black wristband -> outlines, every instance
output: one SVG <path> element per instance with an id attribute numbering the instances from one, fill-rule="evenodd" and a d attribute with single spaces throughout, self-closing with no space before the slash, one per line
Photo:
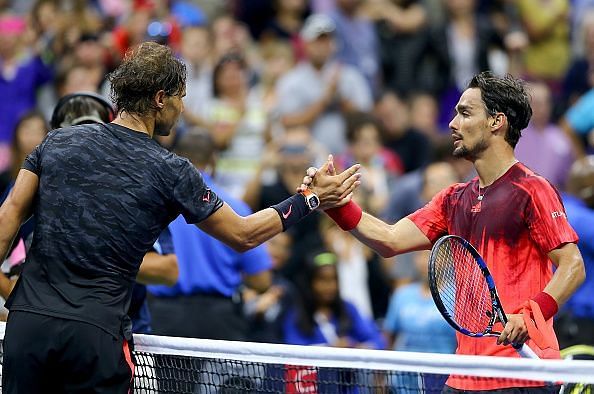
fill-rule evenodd
<path id="1" fill-rule="evenodd" d="M 281 220 L 283 228 L 285 232 L 288 228 L 297 223 L 311 212 L 312 212 L 306 203 L 304 196 L 298 193 L 271 207 L 277 211 Z"/>

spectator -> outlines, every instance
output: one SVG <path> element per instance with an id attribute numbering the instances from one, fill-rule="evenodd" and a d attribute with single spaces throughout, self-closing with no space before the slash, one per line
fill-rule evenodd
<path id="1" fill-rule="evenodd" d="M 270 41 L 262 45 L 260 51 L 262 59 L 262 66 L 259 78 L 259 82 L 254 88 L 256 94 L 260 97 L 264 111 L 270 124 L 269 133 L 266 137 L 266 141 L 282 139 L 284 131 L 280 118 L 279 111 L 280 104 L 278 93 L 276 89 L 277 82 L 294 66 L 294 57 L 290 47 L 281 41 Z"/>
<path id="2" fill-rule="evenodd" d="M 356 163 L 361 163 L 360 171 L 363 175 L 361 185 L 356 194 L 357 199 L 367 207 L 369 211 L 376 214 L 383 211 L 388 200 L 389 186 L 404 170 L 401 160 L 393 151 L 387 149 L 382 146 L 380 126 L 378 121 L 370 114 L 355 112 L 346 116 L 348 151 L 337 157 L 336 161 L 338 168 L 346 168 Z"/>
<path id="3" fill-rule="evenodd" d="M 433 73 L 426 67 L 430 65 L 429 59 L 433 56 L 426 50 L 428 36 L 426 32 L 428 16 L 424 0 L 376 0 L 366 2 L 364 9 L 365 13 L 375 22 L 375 28 L 377 32 L 380 60 L 385 89 L 390 89 L 405 95 L 417 89 L 425 89 L 435 92 L 439 89 L 432 80 L 431 76 Z"/>
<path id="4" fill-rule="evenodd" d="M 207 102 L 212 99 L 213 82 L 212 69 L 212 52 L 211 33 L 206 27 L 198 26 L 190 26 L 183 29 L 182 36 L 181 51 L 180 55 L 186 65 L 188 73 L 187 86 L 187 93 L 184 103 L 186 110 L 183 115 L 185 120 L 189 126 L 205 126 L 205 121 L 202 117 L 202 106 Z"/>
<path id="5" fill-rule="evenodd" d="M 18 121 L 15 130 L 11 147 L 12 159 L 12 166 L 5 172 L 6 185 L 0 185 L 1 189 L 0 194 L 0 204 L 5 200 L 13 186 L 19 171 L 24 162 L 27 155 L 33 151 L 37 145 L 41 143 L 47 134 L 49 127 L 43 115 L 37 111 L 32 111 L 23 115 Z M 33 232 L 34 226 L 34 220 L 28 219 L 20 228 L 15 241 L 12 246 L 12 249 L 18 246 L 19 240 L 28 243 Z"/>
<path id="6" fill-rule="evenodd" d="M 396 222 L 427 204 L 437 192 L 459 181 L 458 176 L 453 165 L 445 161 L 437 161 L 422 169 L 416 170 L 398 179 L 391 189 L 390 199 L 381 217 L 387 222 Z M 392 285 L 396 288 L 411 281 L 416 278 L 416 274 L 412 252 L 395 257 L 391 262 L 389 270 L 390 277 L 394 280 Z"/>
<path id="7" fill-rule="evenodd" d="M 244 286 L 242 293 L 244 302 L 244 311 L 250 322 L 248 340 L 257 342 L 278 343 L 283 343 L 282 324 L 286 313 L 292 305 L 297 293 L 294 285 L 282 275 L 281 270 L 291 256 L 293 241 L 292 232 L 283 232 L 269 240 L 266 245 L 272 261 L 272 285 L 264 292 L 259 294 L 256 290 Z"/>
<path id="8" fill-rule="evenodd" d="M 443 318 L 437 309 L 430 293 L 428 279 L 427 264 L 429 257 L 429 251 L 412 252 L 418 279 L 413 283 L 397 288 L 391 298 L 388 311 L 383 327 L 389 336 L 390 346 L 393 350 L 436 353 L 454 353 L 456 346 L 455 331 Z"/>
<path id="9" fill-rule="evenodd" d="M 374 24 L 371 20 L 364 15 L 362 11 L 364 4 L 363 0 L 337 0 L 335 10 L 330 14 L 336 25 L 336 36 L 337 46 L 336 59 L 343 64 L 348 64 L 356 68 L 366 79 L 370 88 L 376 96 L 379 91 L 380 75 L 379 52 L 379 45 Z"/>
<path id="10" fill-rule="evenodd" d="M 303 59 L 305 55 L 304 50 L 304 43 L 300 33 L 305 17 L 309 11 L 306 0 L 272 0 L 274 13 L 271 19 L 267 22 L 260 38 L 262 43 L 273 40 L 280 40 L 288 42 L 291 46 L 293 50 L 293 57 L 299 60 Z"/>
<path id="11" fill-rule="evenodd" d="M 389 338 L 390 348 L 396 351 L 403 351 L 453 354 L 456 348 L 456 332 L 444 319 L 436 307 L 429 289 L 427 264 L 430 254 L 429 250 L 413 252 L 413 259 L 418 278 L 413 283 L 397 288 L 391 298 L 383 328 Z M 408 391 L 416 389 L 420 392 L 437 394 L 442 392 L 447 376 L 433 376 L 429 375 L 420 377 L 403 375 L 403 376 L 390 377 L 390 384 L 395 387 L 406 387 Z"/>
<path id="12" fill-rule="evenodd" d="M 594 152 L 594 86 L 586 94 L 582 95 L 576 103 L 570 107 L 560 121 L 560 125 L 562 129 L 572 142 L 575 157 L 581 157 L 588 153 Z"/>
<path id="13" fill-rule="evenodd" d="M 348 112 L 370 110 L 372 105 L 371 92 L 363 76 L 352 66 L 338 63 L 332 59 L 335 51 L 335 24 L 329 17 L 319 14 L 314 14 L 307 19 L 300 33 L 306 48 L 306 60 L 300 63 L 279 81 L 278 86 L 281 120 L 285 127 L 303 126 L 311 128 L 314 138 L 322 144 L 329 152 L 339 154 L 346 149 L 345 127 L 342 116 Z"/>
<path id="14" fill-rule="evenodd" d="M 534 171 L 543 176 L 559 189 L 563 189 L 570 167 L 574 160 L 573 148 L 571 142 L 561 128 L 551 122 L 551 117 L 553 104 L 550 89 L 545 83 L 538 82 L 529 84 L 531 93 L 530 99 L 533 115 L 529 124 L 522 133 L 522 137 L 518 143 L 515 151 L 518 159 Z"/>
<path id="15" fill-rule="evenodd" d="M 556 330 L 559 334 L 559 343 L 561 348 L 579 344 L 594 345 L 594 225 L 594 165 L 594 156 L 590 155 L 576 161 L 571 168 L 568 181 L 567 193 L 563 194 L 563 199 L 568 219 L 580 238 L 578 245 L 583 257 L 586 270 L 586 279 L 562 308 L 559 318 L 555 320 Z"/>
<path id="16" fill-rule="evenodd" d="M 258 171 L 248 185 L 243 199 L 254 211 L 268 206 L 284 196 L 289 196 L 293 194 L 295 185 L 300 183 L 303 178 L 303 168 L 316 164 L 320 155 L 316 151 L 316 146 L 308 129 L 301 127 L 287 130 L 279 146 L 273 144 L 267 148 Z M 314 212 L 293 227 L 294 242 L 291 255 L 288 262 L 281 269 L 282 274 L 291 279 L 300 271 L 304 253 L 315 248 L 322 247 L 319 229 L 319 215 Z"/>
<path id="17" fill-rule="evenodd" d="M 245 284 L 259 292 L 267 290 L 271 283 L 271 262 L 264 246 L 259 246 L 244 253 L 238 253 L 222 243 L 189 224 L 180 216 L 169 225 L 179 266 L 179 278 L 175 286 L 148 286 L 152 296 L 149 303 L 153 321 L 154 332 L 160 335 L 229 340 L 247 340 L 248 332 L 248 323 L 242 314 L 241 296 L 239 292 L 243 274 Z M 200 170 L 205 181 L 213 191 L 223 198 L 238 214 L 247 215 L 251 212 L 245 204 L 231 197 L 213 182 L 210 171 L 215 171 L 214 163 L 215 147 L 213 139 L 207 132 L 194 130 L 187 133 L 178 143 L 176 147 L 177 153 L 188 158 Z"/>
<path id="18" fill-rule="evenodd" d="M 434 96 L 426 92 L 412 92 L 408 100 L 410 111 L 410 122 L 411 128 L 419 131 L 429 138 L 433 145 L 439 143 L 443 140 L 449 139 L 449 131 L 446 129 L 442 129 L 439 125 L 439 103 Z"/>
<path id="19" fill-rule="evenodd" d="M 563 100 L 564 110 L 572 105 L 593 86 L 592 79 L 594 76 L 594 8 L 584 14 L 580 30 L 576 36 L 581 39 L 584 49 L 580 56 L 574 56 L 565 76 L 563 83 Z"/>
<path id="20" fill-rule="evenodd" d="M 306 266 L 303 271 L 300 298 L 296 307 L 287 314 L 284 326 L 285 342 L 289 344 L 306 345 L 324 345 L 338 347 L 352 347 L 381 349 L 385 348 L 385 342 L 379 330 L 371 320 L 363 318 L 353 305 L 341 299 L 339 292 L 337 264 L 338 260 L 335 254 L 325 251 L 314 253 L 307 259 Z"/>
<path id="21" fill-rule="evenodd" d="M 446 89 L 441 93 L 440 126 L 446 128 L 453 114 L 453 110 L 458 98 L 475 73 L 482 71 L 493 70 L 497 74 L 507 73 L 506 60 L 502 66 L 494 61 L 502 56 L 493 56 L 497 54 L 501 55 L 504 44 L 502 38 L 497 32 L 491 20 L 484 16 L 477 13 L 477 0 L 446 0 L 444 4 L 446 9 L 446 19 L 443 24 L 432 29 L 431 48 L 440 56 L 439 63 L 442 68 L 437 73 L 445 79 L 438 84 Z"/>
<path id="22" fill-rule="evenodd" d="M 409 118 L 410 118 L 408 107 L 405 102 L 393 92 L 385 91 L 380 97 L 376 104 L 374 113 L 381 122 L 383 135 L 384 145 L 399 157 L 404 167 L 405 172 L 413 171 L 425 165 L 431 160 L 432 148 L 431 142 L 427 136 L 411 127 Z"/>
<path id="23" fill-rule="evenodd" d="M 213 99 L 202 105 L 203 117 L 207 128 L 214 140 L 215 146 L 220 154 L 217 158 L 217 172 L 213 176 L 217 183 L 235 197 L 240 199 L 244 193 L 246 184 L 254 175 L 259 163 L 259 158 L 264 149 L 266 137 L 269 125 L 267 115 L 264 110 L 261 96 L 249 86 L 247 65 L 243 57 L 236 53 L 228 53 L 218 60 L 213 72 Z"/>
<path id="24" fill-rule="evenodd" d="M 529 43 L 524 52 L 524 72 L 528 78 L 547 81 L 553 90 L 553 94 L 556 98 L 560 92 L 560 84 L 569 64 L 571 57 L 569 37 L 569 2 L 565 0 L 518 0 L 516 4 L 523 27 L 529 37 Z"/>
<path id="25" fill-rule="evenodd" d="M 10 164 L 10 150 L 9 145 L 13 138 L 13 133 L 19 118 L 29 111 L 35 108 L 37 89 L 45 83 L 51 80 L 53 72 L 51 66 L 43 61 L 37 52 L 23 45 L 23 36 L 26 26 L 25 21 L 20 17 L 4 13 L 0 18 L 0 95 L 3 99 L 3 104 L 0 109 L 0 172 L 8 168 Z"/>

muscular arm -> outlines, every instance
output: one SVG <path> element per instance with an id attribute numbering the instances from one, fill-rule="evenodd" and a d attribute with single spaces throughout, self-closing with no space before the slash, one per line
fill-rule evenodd
<path id="1" fill-rule="evenodd" d="M 559 306 L 566 302 L 585 279 L 585 270 L 583 260 L 580 252 L 575 243 L 569 243 L 552 251 L 548 255 L 557 268 L 551 280 L 544 289 L 546 293 L 553 297 Z M 524 343 L 528 338 L 528 331 L 521 314 L 510 314 L 508 317 L 508 322 L 497 341 L 498 344 L 519 343 Z"/>
<path id="2" fill-rule="evenodd" d="M 377 252 L 383 257 L 391 257 L 395 255 L 415 250 L 429 249 L 431 246 L 431 242 L 415 224 L 410 219 L 406 218 L 401 219 L 397 223 L 390 225 L 377 218 L 364 212 L 361 220 L 355 229 L 351 232 L 357 239 Z"/>
<path id="3" fill-rule="evenodd" d="M 175 254 L 169 254 L 161 255 L 155 252 L 148 252 L 145 256 L 140 267 L 137 277 L 137 281 L 143 284 L 161 284 L 169 286 L 173 286 L 177 282 L 179 273 L 177 261 Z"/>
<path id="4" fill-rule="evenodd" d="M 244 252 L 264 242 L 283 231 L 283 226 L 279 215 L 275 209 L 271 208 L 264 209 L 245 217 L 239 215 L 225 202 L 222 207 L 197 225 L 202 230 L 239 252 Z M 345 199 L 349 197 L 353 191 L 359 184 L 358 165 L 354 165 L 337 176 L 325 175 L 318 176 L 312 188 L 313 192 L 317 194 L 320 200 L 320 209 L 326 209 L 346 203 Z"/>
<path id="5" fill-rule="evenodd" d="M 18 175 L 14 186 L 6 199 L 0 208 L 0 261 L 4 261 L 7 257 L 8 251 L 22 223 L 31 213 L 34 198 L 38 188 L 39 180 L 37 175 L 27 170 L 21 170 Z M 14 282 L 10 280 L 3 275 L 0 275 L 0 292 L 2 296 L 6 298 L 11 292 Z"/>
<path id="6" fill-rule="evenodd" d="M 228 204 L 224 203 L 223 206 L 205 220 L 197 224 L 200 229 L 231 247 L 239 252 L 244 252 L 262 243 L 283 231 L 281 220 L 277 212 L 271 208 L 267 208 L 245 217 L 238 216 Z"/>
<path id="7" fill-rule="evenodd" d="M 543 290 L 550 295 L 557 301 L 558 305 L 565 303 L 585 279 L 585 269 L 583 260 L 580 252 L 576 244 L 572 243 L 568 243 L 561 247 L 550 252 L 548 256 L 557 267 L 557 268 L 551 280 Z"/>

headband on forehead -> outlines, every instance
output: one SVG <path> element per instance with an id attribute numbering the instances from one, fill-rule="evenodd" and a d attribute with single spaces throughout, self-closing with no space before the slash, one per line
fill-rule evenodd
<path id="1" fill-rule="evenodd" d="M 335 265 L 337 262 L 337 256 L 333 253 L 329 252 L 325 252 L 317 255 L 313 258 L 313 262 L 315 266 L 319 267 L 322 266 L 331 265 Z"/>

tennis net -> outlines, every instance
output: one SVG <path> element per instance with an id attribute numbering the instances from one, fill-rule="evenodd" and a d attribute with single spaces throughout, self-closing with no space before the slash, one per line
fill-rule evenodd
<path id="1" fill-rule="evenodd" d="M 449 375 L 461 375 L 477 382 L 495 378 L 505 378 L 513 385 L 523 386 L 527 381 L 547 382 L 543 392 L 560 392 L 558 387 L 562 382 L 561 392 L 574 394 L 592 392 L 594 381 L 594 361 L 574 360 L 540 360 L 434 354 L 422 353 L 316 347 L 178 338 L 144 335 L 135 335 L 135 393 L 376 393 L 440 393 Z M 4 325 L 0 325 L 0 338 L 4 333 Z"/>

